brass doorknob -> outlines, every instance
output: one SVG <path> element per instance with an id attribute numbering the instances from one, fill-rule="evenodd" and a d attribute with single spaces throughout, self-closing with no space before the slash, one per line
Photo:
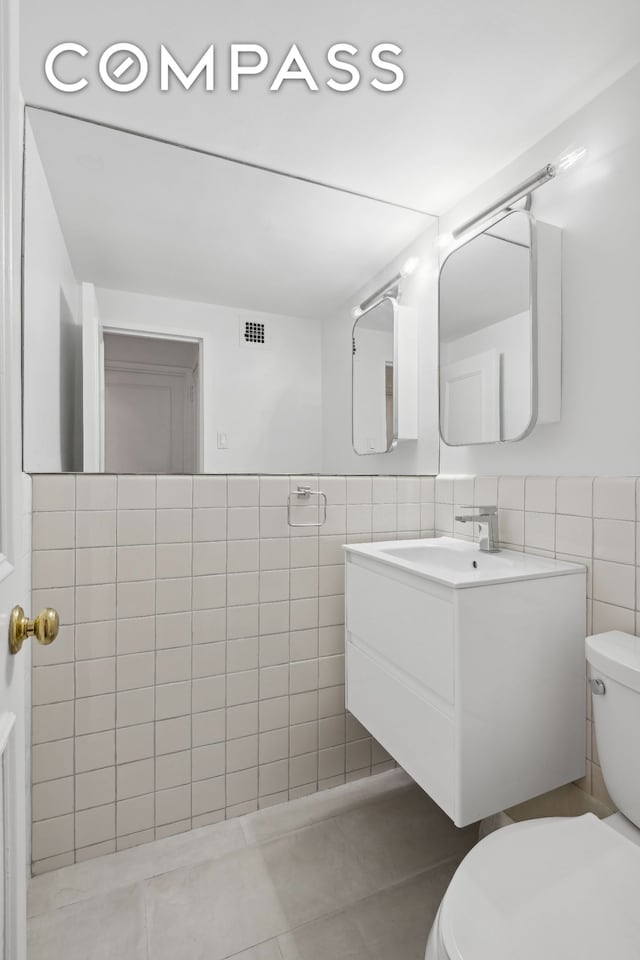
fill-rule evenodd
<path id="1" fill-rule="evenodd" d="M 57 638 L 59 627 L 59 616 L 56 610 L 49 608 L 44 609 L 34 620 L 29 620 L 25 614 L 23 608 L 18 605 L 11 610 L 9 625 L 9 648 L 11 654 L 16 654 L 21 650 L 24 640 L 31 636 L 35 636 L 39 643 L 43 645 L 51 644 Z"/>

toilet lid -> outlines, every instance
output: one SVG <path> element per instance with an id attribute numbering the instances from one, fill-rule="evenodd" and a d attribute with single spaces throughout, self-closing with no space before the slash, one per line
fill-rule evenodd
<path id="1" fill-rule="evenodd" d="M 573 957 L 590 960 L 614 957 L 618 960 L 638 960 L 640 953 L 640 848 L 589 813 L 581 817 L 527 821 L 500 829 L 485 839 L 467 855 L 451 882 L 442 904 L 440 930 L 450 960 L 566 960 Z"/>

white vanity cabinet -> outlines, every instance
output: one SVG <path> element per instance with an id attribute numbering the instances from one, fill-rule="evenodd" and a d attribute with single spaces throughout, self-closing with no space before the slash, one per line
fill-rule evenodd
<path id="1" fill-rule="evenodd" d="M 520 568 L 495 575 L 490 555 L 483 557 L 468 543 L 470 583 L 457 571 L 448 584 L 446 571 L 436 579 L 425 574 L 422 563 L 395 559 L 392 547 L 401 553 L 400 543 L 346 546 L 346 707 L 460 827 L 583 776 L 585 765 L 585 694 L 586 570 L 581 566 L 532 557 L 534 572 L 527 571 L 525 554 L 516 555 Z M 454 550 L 458 565 L 467 563 L 466 553 Z M 509 550 L 494 556 L 504 566 Z M 445 539 L 412 543 L 441 544 Z"/>

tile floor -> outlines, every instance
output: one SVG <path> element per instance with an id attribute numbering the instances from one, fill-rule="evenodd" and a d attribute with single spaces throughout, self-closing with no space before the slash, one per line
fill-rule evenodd
<path id="1" fill-rule="evenodd" d="M 429 926 L 456 865 L 477 839 L 477 827 L 458 830 L 439 809 L 400 769 L 232 820 L 75 865 L 33 879 L 29 894 L 29 960 L 282 960 L 422 960 Z"/>

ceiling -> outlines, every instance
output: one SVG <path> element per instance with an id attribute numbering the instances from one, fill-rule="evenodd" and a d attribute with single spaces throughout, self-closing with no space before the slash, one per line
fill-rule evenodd
<path id="1" fill-rule="evenodd" d="M 205 148 L 439 214 L 516 157 L 640 60 L 640 3 L 636 0 L 467 0 L 446 3 L 439 0 L 330 0 L 315 4 L 291 0 L 181 0 L 111 0 L 103 5 L 79 0 L 22 0 L 22 74 L 25 100 Z M 336 41 L 352 42 L 360 48 L 363 69 L 372 45 L 383 40 L 402 45 L 406 82 L 397 92 L 384 94 L 370 88 L 371 70 L 356 90 L 340 94 L 327 89 L 326 49 Z M 96 60 L 108 44 L 122 40 L 137 43 L 150 54 L 151 70 L 146 85 L 128 95 L 111 92 L 95 79 Z M 217 52 L 217 89 L 159 92 L 157 49 L 163 42 L 188 70 L 211 42 Z M 75 95 L 51 89 L 42 72 L 45 55 L 54 44 L 69 40 L 87 45 L 90 86 Z M 233 42 L 262 43 L 273 61 L 265 77 L 248 77 L 239 93 L 228 91 L 228 45 Z M 277 94 L 267 88 L 289 45 L 297 41 L 321 87 L 315 94 L 300 83 L 285 84 Z"/>
<path id="2" fill-rule="evenodd" d="M 77 280 L 107 288 L 323 320 L 372 282 L 396 258 L 435 221 L 428 215 L 240 164 L 42 110 L 28 109 L 27 113 Z M 26 162 L 26 231 L 37 228 L 31 214 L 29 180 L 31 165 Z M 27 162 L 33 142 L 27 138 Z"/>

